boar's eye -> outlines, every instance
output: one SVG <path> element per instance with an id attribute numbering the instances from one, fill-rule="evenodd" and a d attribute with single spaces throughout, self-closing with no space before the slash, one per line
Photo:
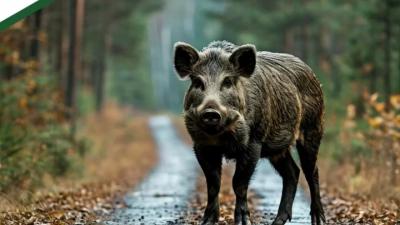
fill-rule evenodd
<path id="1" fill-rule="evenodd" d="M 198 78 L 194 78 L 192 81 L 192 85 L 194 88 L 203 90 L 205 89 L 204 84 L 202 80 Z"/>
<path id="2" fill-rule="evenodd" d="M 228 77 L 224 79 L 221 86 L 221 90 L 223 88 L 231 88 L 234 84 L 234 82 L 232 78 L 231 78 Z"/>

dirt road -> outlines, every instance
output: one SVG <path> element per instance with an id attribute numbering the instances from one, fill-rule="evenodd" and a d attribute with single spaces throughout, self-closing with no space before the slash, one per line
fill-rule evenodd
<path id="1" fill-rule="evenodd" d="M 125 224 L 142 224 L 146 225 L 153 224 L 185 224 L 185 218 L 191 210 L 190 199 L 196 197 L 196 183 L 197 177 L 202 175 L 194 156 L 189 146 L 184 143 L 177 134 L 173 125 L 168 117 L 161 116 L 151 118 L 150 124 L 159 152 L 159 164 L 140 185 L 125 197 L 127 207 L 123 209 L 118 210 L 106 224 L 110 225 Z M 255 208 L 257 217 L 262 219 L 259 224 L 270 224 L 276 214 L 280 200 L 281 192 L 281 179 L 274 171 L 272 167 L 266 161 L 260 161 L 253 179 L 250 185 L 251 191 L 257 194 L 254 196 L 256 204 Z M 309 203 L 299 186 L 293 210 L 293 217 L 291 225 L 310 224 L 310 219 L 308 215 L 309 209 Z"/>

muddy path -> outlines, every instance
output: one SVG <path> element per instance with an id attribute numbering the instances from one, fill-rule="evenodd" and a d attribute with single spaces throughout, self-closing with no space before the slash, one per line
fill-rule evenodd
<path id="1" fill-rule="evenodd" d="M 194 224 L 187 222 L 186 217 L 201 218 L 201 215 L 188 215 L 194 212 L 198 214 L 202 213 L 201 206 L 190 205 L 191 200 L 199 195 L 196 190 L 196 182 L 198 177 L 202 175 L 192 151 L 189 146 L 182 141 L 169 118 L 164 116 L 153 117 L 150 121 L 150 126 L 157 145 L 159 156 L 159 163 L 156 167 L 141 184 L 132 191 L 126 195 L 125 199 L 127 207 L 116 211 L 112 217 L 105 224 L 111 225 L 136 224 L 143 224 L 147 225 L 152 224 Z M 255 224 L 270 224 L 276 214 L 280 200 L 282 184 L 280 177 L 275 172 L 268 162 L 262 160 L 259 164 L 250 185 L 252 202 L 255 202 L 254 211 Z M 293 225 L 310 224 L 309 211 L 309 203 L 307 199 L 303 194 L 303 190 L 299 187 L 294 205 L 292 222 L 288 223 Z M 224 224 L 230 224 L 226 222 L 220 221 Z M 197 207 L 199 210 L 192 210 Z"/>

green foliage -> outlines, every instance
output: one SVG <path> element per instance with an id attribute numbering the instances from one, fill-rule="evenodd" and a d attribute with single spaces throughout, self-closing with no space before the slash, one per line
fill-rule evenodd
<path id="1" fill-rule="evenodd" d="M 0 82 L 0 127 L 0 191 L 6 191 L 12 188 L 27 188 L 36 186 L 41 184 L 43 175 L 47 174 L 54 177 L 65 175 L 70 170 L 75 167 L 86 150 L 85 143 L 70 136 L 69 131 L 64 123 L 63 108 L 59 101 L 61 97 L 55 89 L 54 83 L 46 76 L 23 76 L 7 82 Z"/>
<path id="2" fill-rule="evenodd" d="M 77 102 L 77 106 L 79 114 L 79 116 L 81 116 L 83 117 L 94 111 L 95 107 L 95 101 L 93 93 L 87 88 L 80 88 L 78 91 Z"/>
<path id="3" fill-rule="evenodd" d="M 106 66 L 106 94 L 121 103 L 131 105 L 145 109 L 150 109 L 154 107 L 154 102 L 150 76 L 149 71 L 150 66 L 148 59 L 149 51 L 148 32 L 147 27 L 150 14 L 162 7 L 163 1 L 155 0 L 140 0 L 135 2 L 132 8 L 132 1 L 126 0 L 115 2 L 111 7 L 103 1 L 91 0 L 86 3 L 89 13 L 86 31 L 87 34 L 85 38 L 87 43 L 85 52 L 89 61 L 97 62 L 103 55 Z M 101 44 L 107 42 L 108 49 L 102 49 Z M 92 76 L 97 76 L 97 73 Z M 97 35 L 100 33 L 104 35 Z"/>
<path id="4" fill-rule="evenodd" d="M 119 29 L 116 29 L 114 39 L 113 50 L 109 65 L 110 77 L 108 78 L 109 84 L 109 93 L 121 103 L 131 105 L 145 109 L 150 109 L 154 107 L 153 90 L 149 73 L 150 66 L 148 61 L 149 55 L 149 45 L 152 44 L 147 41 L 148 30 L 147 32 L 148 11 L 138 9 L 133 12 L 123 21 L 121 21 Z M 131 32 L 133 30 L 136 32 Z"/>

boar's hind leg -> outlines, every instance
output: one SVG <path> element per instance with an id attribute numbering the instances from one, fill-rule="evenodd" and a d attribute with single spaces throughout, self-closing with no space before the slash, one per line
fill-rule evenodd
<path id="1" fill-rule="evenodd" d="M 201 225 L 213 225 L 217 223 L 219 218 L 219 205 L 218 196 L 220 189 L 221 175 L 222 155 L 218 153 L 212 153 L 212 151 L 204 151 L 199 149 L 195 149 L 196 156 L 206 178 L 207 185 L 208 199 L 207 205 L 202 221 Z"/>
<path id="2" fill-rule="evenodd" d="M 286 151 L 284 155 L 278 158 L 270 158 L 271 163 L 283 179 L 283 187 L 280 205 L 279 206 L 278 213 L 272 225 L 281 225 L 285 224 L 287 220 L 291 220 L 292 212 L 292 207 L 296 192 L 300 170 L 294 161 L 291 155 L 290 156 L 290 151 Z"/>
<path id="3" fill-rule="evenodd" d="M 311 199 L 311 211 L 310 213 L 313 225 L 319 225 L 323 222 L 325 222 L 325 218 L 320 196 L 318 168 L 316 164 L 320 143 L 322 136 L 322 128 L 317 128 L 313 129 L 304 129 L 304 141 L 298 141 L 296 146 L 300 157 L 301 166 L 309 187 Z"/>

